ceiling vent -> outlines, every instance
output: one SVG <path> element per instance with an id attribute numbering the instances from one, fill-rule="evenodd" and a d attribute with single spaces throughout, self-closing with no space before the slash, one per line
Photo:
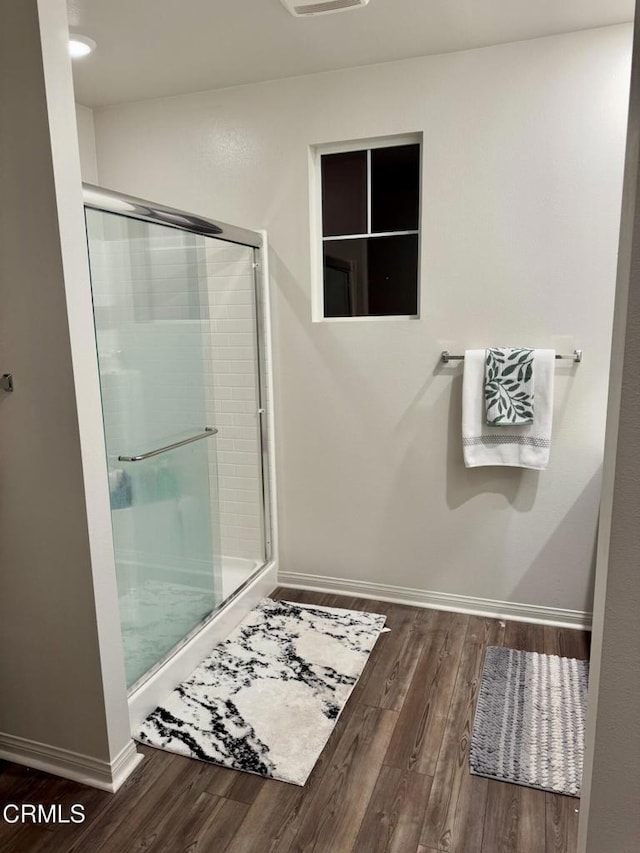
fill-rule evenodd
<path id="1" fill-rule="evenodd" d="M 298 17 L 311 16 L 349 10 L 366 6 L 370 0 L 280 0 L 286 9 L 294 16 Z"/>

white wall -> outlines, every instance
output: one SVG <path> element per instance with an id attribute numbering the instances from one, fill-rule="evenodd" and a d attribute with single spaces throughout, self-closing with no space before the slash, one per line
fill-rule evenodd
<path id="1" fill-rule="evenodd" d="M 600 518 L 588 708 L 578 853 L 600 853 L 604 850 L 614 850 L 618 853 L 635 853 L 640 843 L 640 728 L 638 724 L 638 704 L 640 696 L 640 633 L 637 626 L 640 607 L 640 528 L 637 521 L 640 515 L 640 446 L 638 428 L 640 413 L 639 379 L 640 373 L 640 211 L 638 207 L 640 170 L 640 24 L 636 18 L 632 80 L 615 311 L 602 501 Z"/>
<path id="2" fill-rule="evenodd" d="M 0 598 L 0 756 L 108 788 L 116 787 L 136 763 L 137 755 L 130 737 L 118 618 L 105 465 L 87 263 L 64 0 L 27 0 L 21 3 L 0 2 L 0 97 L 3 133 L 0 142 L 0 280 L 2 284 L 0 319 L 0 363 L 2 372 L 12 371 L 16 385 L 12 394 L 0 393 L 0 561 L 3 582 Z"/>
<path id="3" fill-rule="evenodd" d="M 550 607 L 559 619 L 591 608 L 626 117 L 631 31 L 627 25 L 481 49 L 98 110 L 94 113 L 100 181 L 105 186 L 250 227 L 268 229 L 273 290 L 276 429 L 281 570 L 315 577 L 318 585 L 331 578 Z M 424 135 L 421 295 L 422 317 L 415 321 L 311 323 L 308 151 L 311 144 L 423 131 Z M 463 468 L 460 436 L 461 368 L 439 366 L 438 353 L 495 344 L 585 349 L 581 367 L 557 366 L 552 459 L 546 472 Z"/>
<path id="4" fill-rule="evenodd" d="M 98 176 L 93 115 L 93 110 L 77 103 L 75 104 L 82 180 L 92 184 L 98 184 Z"/>

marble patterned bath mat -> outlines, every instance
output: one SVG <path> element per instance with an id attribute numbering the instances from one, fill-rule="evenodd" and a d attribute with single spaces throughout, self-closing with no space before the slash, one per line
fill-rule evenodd
<path id="1" fill-rule="evenodd" d="M 198 759 L 300 785 L 304 785 L 360 675 L 385 622 L 385 615 L 263 599 L 228 637 L 146 719 L 134 736 L 145 744 Z"/>
<path id="2" fill-rule="evenodd" d="M 588 663 L 582 660 L 496 647 L 487 647 L 470 748 L 470 769 L 474 774 L 572 796 L 579 796 L 582 776 L 587 685 L 588 681 Z"/>

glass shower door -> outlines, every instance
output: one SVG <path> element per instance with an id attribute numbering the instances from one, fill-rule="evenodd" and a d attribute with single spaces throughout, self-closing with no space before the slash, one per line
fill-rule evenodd
<path id="1" fill-rule="evenodd" d="M 208 378 L 210 345 L 205 280 L 203 273 L 205 237 L 109 212 L 87 209 L 86 216 L 107 455 L 121 622 L 128 687 L 136 684 L 155 667 L 221 603 L 220 543 L 215 423 L 211 423 L 213 404 Z"/>

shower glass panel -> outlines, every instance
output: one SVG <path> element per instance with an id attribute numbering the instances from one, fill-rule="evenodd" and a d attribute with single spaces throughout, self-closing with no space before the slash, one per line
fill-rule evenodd
<path id="1" fill-rule="evenodd" d="M 234 590 L 223 586 L 218 458 L 218 442 L 233 442 L 233 437 L 222 438 L 216 427 L 216 392 L 234 401 L 233 389 L 213 373 L 215 343 L 207 266 L 212 244 L 219 244 L 223 255 L 227 244 L 215 239 L 114 213 L 86 208 L 86 218 L 109 477 L 115 553 L 127 682 L 130 688 L 151 672 Z M 263 560 L 262 517 L 257 511 L 253 521 L 256 567 Z M 250 372 L 242 381 L 246 392 L 257 381 Z M 231 246 L 250 253 L 253 249 Z"/>

